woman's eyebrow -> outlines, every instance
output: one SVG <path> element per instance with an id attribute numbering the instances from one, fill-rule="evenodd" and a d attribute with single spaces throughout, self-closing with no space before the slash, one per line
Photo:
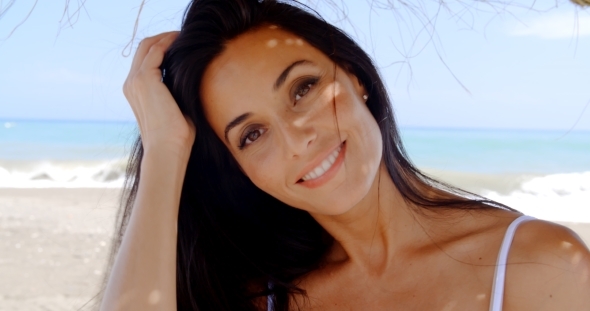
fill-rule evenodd
<path id="1" fill-rule="evenodd" d="M 225 128 L 224 133 L 225 140 L 229 143 L 228 137 L 228 133 L 231 129 L 235 127 L 244 121 L 251 116 L 251 113 L 247 112 L 249 113 L 245 113 L 237 117 L 230 122 L 228 124 Z"/>
<path id="2" fill-rule="evenodd" d="M 288 75 L 293 68 L 299 65 L 307 64 L 311 64 L 313 63 L 307 60 L 299 60 L 294 62 L 285 69 L 283 71 L 279 76 L 276 81 L 273 87 L 273 90 L 276 91 L 285 81 Z"/>

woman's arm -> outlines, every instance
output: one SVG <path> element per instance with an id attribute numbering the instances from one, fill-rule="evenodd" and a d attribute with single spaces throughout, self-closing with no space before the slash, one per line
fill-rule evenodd
<path id="1" fill-rule="evenodd" d="M 143 40 L 134 58 L 130 74 L 125 83 L 124 92 L 133 110 L 140 129 L 144 151 L 141 167 L 138 190 L 129 220 L 107 284 L 100 310 L 176 310 L 176 266 L 177 220 L 180 196 L 186 168 L 195 135 L 194 127 L 182 114 L 168 90 L 160 80 L 161 74 L 159 68 L 165 51 L 176 37 L 176 33 L 167 33 Z"/>

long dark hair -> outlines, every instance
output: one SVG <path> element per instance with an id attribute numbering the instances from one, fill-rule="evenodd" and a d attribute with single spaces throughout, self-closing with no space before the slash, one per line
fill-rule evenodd
<path id="1" fill-rule="evenodd" d="M 420 172 L 409 160 L 404 150 L 387 93 L 376 68 L 367 54 L 341 30 L 327 23 L 312 11 L 296 2 L 282 2 L 270 0 L 193 0 L 186 11 L 180 35 L 166 53 L 162 66 L 164 76 L 163 81 L 172 93 L 182 112 L 193 120 L 197 129 L 197 136 L 192 150 L 182 191 L 178 221 L 177 260 L 177 310 L 261 310 L 260 297 L 271 296 L 275 310 L 288 310 L 291 298 L 297 294 L 306 294 L 293 281 L 316 268 L 334 239 L 306 212 L 289 206 L 260 190 L 243 174 L 222 141 L 216 136 L 204 116 L 199 87 L 204 71 L 211 61 L 223 51 L 226 43 L 241 34 L 264 25 L 275 25 L 302 38 L 329 57 L 333 62 L 356 76 L 368 92 L 367 106 L 380 127 L 383 140 L 383 160 L 394 183 L 400 193 L 411 205 L 430 209 L 439 208 L 494 208 L 500 205 L 434 180 Z M 128 166 L 126 190 L 117 222 L 118 232 L 113 249 L 113 255 L 116 251 L 130 214 L 140 178 L 140 165 L 143 154 L 141 139 L 138 137 Z"/>

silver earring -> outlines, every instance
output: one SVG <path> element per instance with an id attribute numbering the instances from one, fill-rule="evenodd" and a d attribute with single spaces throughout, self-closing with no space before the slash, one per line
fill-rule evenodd
<path id="1" fill-rule="evenodd" d="M 367 96 L 366 94 L 361 97 L 366 101 L 368 98 L 368 94 Z"/>

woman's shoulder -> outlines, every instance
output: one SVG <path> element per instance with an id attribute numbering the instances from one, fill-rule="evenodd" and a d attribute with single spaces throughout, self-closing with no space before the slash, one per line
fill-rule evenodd
<path id="1" fill-rule="evenodd" d="M 536 219 L 522 223 L 519 227 L 513 242 L 514 253 L 523 259 L 551 261 L 555 261 L 556 264 L 565 262 L 574 263 L 582 263 L 584 258 L 588 260 L 590 252 L 585 244 L 579 236 L 572 230 L 564 226 L 552 222 Z"/>
<path id="2" fill-rule="evenodd" d="M 547 221 L 533 219 L 520 223 L 517 227 L 512 242 L 509 246 L 509 253 L 506 265 L 506 272 L 503 310 L 583 310 L 590 311 L 590 251 L 578 235 L 567 227 Z M 456 257 L 473 266 L 488 265 L 497 268 L 497 259 L 501 244 L 509 227 L 521 214 L 503 210 L 490 210 L 486 211 L 471 211 L 456 224 L 457 240 L 451 239 L 453 254 L 466 254 Z M 473 256 L 478 252 L 487 256 Z M 486 262 L 475 260 L 483 257 Z"/>
<path id="3" fill-rule="evenodd" d="M 518 227 L 511 246 L 506 269 L 505 310 L 590 310 L 590 251 L 577 234 L 568 228 L 558 224 L 540 220 L 532 220 L 523 223 Z"/>

